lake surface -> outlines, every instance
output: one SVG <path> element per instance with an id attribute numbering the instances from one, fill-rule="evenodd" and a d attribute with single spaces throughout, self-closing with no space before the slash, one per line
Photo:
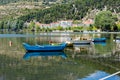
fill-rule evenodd
<path id="1" fill-rule="evenodd" d="M 114 73 L 120 71 L 120 53 L 119 51 L 113 54 L 117 49 L 117 44 L 113 41 L 116 36 L 120 36 L 120 34 L 112 34 L 108 33 L 106 34 L 104 33 L 100 34 L 94 33 L 94 34 L 70 33 L 32 33 L 22 34 L 18 34 L 12 33 L 14 34 L 0 34 L 0 80 L 99 80 L 99 79 Z M 66 47 L 64 51 L 62 52 L 43 52 L 35 53 L 37 55 L 33 55 L 34 53 L 27 53 L 24 48 L 22 44 L 24 42 L 28 43 L 32 45 L 37 44 L 49 44 L 49 40 L 55 43 L 65 42 L 69 37 L 75 38 L 80 37 L 89 37 L 93 38 L 98 37 L 106 37 L 107 39 L 105 43 L 99 43 L 91 45 L 86 46 L 70 47 Z M 105 80 L 120 80 L 120 74 L 116 75 L 111 78 Z M 52 55 L 47 55 L 50 54 Z"/>

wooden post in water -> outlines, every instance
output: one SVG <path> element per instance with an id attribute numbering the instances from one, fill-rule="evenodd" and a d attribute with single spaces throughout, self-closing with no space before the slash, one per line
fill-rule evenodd
<path id="1" fill-rule="evenodd" d="M 9 45 L 11 48 L 12 44 L 12 41 L 9 41 Z"/>

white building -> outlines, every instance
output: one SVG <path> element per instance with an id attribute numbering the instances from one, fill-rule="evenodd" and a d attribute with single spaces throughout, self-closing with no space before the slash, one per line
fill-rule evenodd
<path id="1" fill-rule="evenodd" d="M 73 20 L 72 22 L 72 20 L 67 20 L 69 21 L 59 21 L 60 26 L 64 28 L 69 27 L 73 26 L 72 25 Z"/>

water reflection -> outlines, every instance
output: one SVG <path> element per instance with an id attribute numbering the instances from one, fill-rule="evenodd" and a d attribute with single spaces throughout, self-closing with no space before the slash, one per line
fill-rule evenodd
<path id="1" fill-rule="evenodd" d="M 112 51 L 112 52 L 111 56 L 115 59 L 113 60 L 120 61 L 120 43 L 116 42 L 118 43 L 115 42 L 115 47 Z"/>
<path id="2" fill-rule="evenodd" d="M 106 42 L 94 42 L 95 45 L 99 45 L 106 46 L 107 45 Z"/>
<path id="3" fill-rule="evenodd" d="M 80 53 L 84 51 L 89 52 L 87 53 L 95 52 L 93 51 L 94 49 L 92 46 L 88 45 L 80 45 L 78 46 L 74 46 L 74 52 L 76 53 Z"/>
<path id="4" fill-rule="evenodd" d="M 80 80 L 100 80 L 100 79 L 110 75 L 110 74 L 103 71 L 95 71 L 97 72 L 93 73 L 86 77 L 81 79 L 77 79 Z M 110 77 L 104 80 L 120 80 L 120 76 L 116 75 L 111 77 Z"/>
<path id="5" fill-rule="evenodd" d="M 119 49 L 114 50 L 116 49 L 111 49 L 111 51 L 106 51 L 106 49 L 105 49 L 107 45 L 107 43 L 105 42 L 97 42 L 95 43 L 95 42 L 89 45 L 74 45 L 72 49 L 71 47 L 71 51 L 75 51 L 72 53 L 72 58 L 81 57 L 79 56 L 83 57 L 96 58 L 108 58 L 112 60 L 120 61 L 120 53 L 119 55 L 120 51 L 120 46 Z M 68 50 L 70 51 L 70 48 L 65 49 Z"/>
<path id="6" fill-rule="evenodd" d="M 23 59 L 27 60 L 31 58 L 32 57 L 45 56 L 49 57 L 52 56 L 60 56 L 65 59 L 67 58 L 66 54 L 65 53 L 61 51 L 62 52 L 26 52 L 24 56 L 23 55 Z"/>
<path id="7" fill-rule="evenodd" d="M 73 45 L 73 47 L 74 51 L 73 49 L 74 53 L 72 54 L 72 58 L 75 58 L 75 56 L 80 56 L 83 55 L 81 56 L 85 55 L 84 56 L 88 55 L 86 56 L 95 54 L 95 50 L 94 43 L 90 43 L 92 44 L 80 45 Z"/>
<path id="8" fill-rule="evenodd" d="M 45 56 L 45 53 L 44 52 L 36 53 L 25 52 L 25 51 L 22 44 L 24 42 L 32 44 L 48 44 L 49 39 L 50 40 L 57 43 L 61 42 L 67 39 L 67 35 L 69 38 L 69 36 L 75 38 L 78 36 L 79 36 L 83 35 L 79 33 L 77 34 L 63 35 L 55 35 L 56 34 L 57 33 L 54 33 L 51 35 L 49 34 L 45 34 L 45 36 L 38 33 L 39 34 L 35 35 L 28 34 L 28 36 L 26 36 L 27 34 L 25 36 L 17 35 L 13 37 L 10 37 L 13 35 L 7 35 L 7 37 L 4 37 L 0 35 L 0 79 L 7 80 L 74 80 L 86 78 L 91 75 L 95 73 L 98 73 L 98 71 L 102 71 L 106 73 L 111 74 L 115 72 L 120 71 L 120 52 L 117 52 L 112 55 L 107 55 L 110 54 L 111 54 L 113 50 L 115 50 L 120 49 L 120 47 L 115 43 L 113 41 L 114 34 L 101 34 L 101 37 L 106 37 L 107 39 L 106 44 L 104 47 L 101 43 L 99 44 L 94 44 L 93 46 L 87 45 L 89 46 L 84 45 L 75 47 L 68 48 L 68 46 L 63 53 L 57 54 L 52 52 L 51 55 L 48 55 L 49 51 Z M 93 37 L 93 35 L 96 37 L 96 34 L 88 34 L 89 35 Z M 26 59 L 25 58 L 30 60 L 23 60 Z M 53 35 L 54 34 L 55 36 L 53 36 Z M 120 34 L 116 34 L 119 35 L 120 35 Z M 12 41 L 12 45 L 11 43 Z M 67 57 L 66 55 L 67 53 Z M 24 55 L 24 59 L 23 58 Z M 119 58 L 119 62 L 118 60 Z"/>

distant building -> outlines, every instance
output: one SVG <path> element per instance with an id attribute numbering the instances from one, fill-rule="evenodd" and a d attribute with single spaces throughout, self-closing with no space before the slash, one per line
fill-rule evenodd
<path id="1" fill-rule="evenodd" d="M 35 22 L 36 25 L 40 26 L 40 23 L 39 22 Z"/>
<path id="2" fill-rule="evenodd" d="M 54 23 L 50 23 L 50 28 L 55 28 L 59 26 L 60 25 L 59 22 L 52 22 Z"/>
<path id="3" fill-rule="evenodd" d="M 82 23 L 78 23 L 80 24 L 72 24 L 72 27 L 81 27 L 85 25 Z"/>
<path id="4" fill-rule="evenodd" d="M 64 27 L 62 28 L 71 27 L 72 26 L 72 22 L 74 21 L 71 20 L 67 20 L 69 21 L 59 21 L 60 26 Z"/>
<path id="5" fill-rule="evenodd" d="M 50 28 L 50 24 L 40 24 L 40 28 L 47 28 L 45 29 Z"/>
<path id="6" fill-rule="evenodd" d="M 91 26 L 89 25 L 94 23 L 95 22 L 91 19 L 88 19 L 82 22 L 85 26 Z"/>
<path id="7" fill-rule="evenodd" d="M 59 26 L 63 27 L 64 28 L 70 27 L 74 25 L 72 23 L 73 21 L 72 20 L 68 20 L 66 21 L 61 21 L 55 22 L 48 24 L 44 24 L 37 22 L 35 22 L 35 25 L 39 26 L 41 28 L 55 28 Z M 30 23 L 28 22 L 26 23 L 27 27 Z"/>

